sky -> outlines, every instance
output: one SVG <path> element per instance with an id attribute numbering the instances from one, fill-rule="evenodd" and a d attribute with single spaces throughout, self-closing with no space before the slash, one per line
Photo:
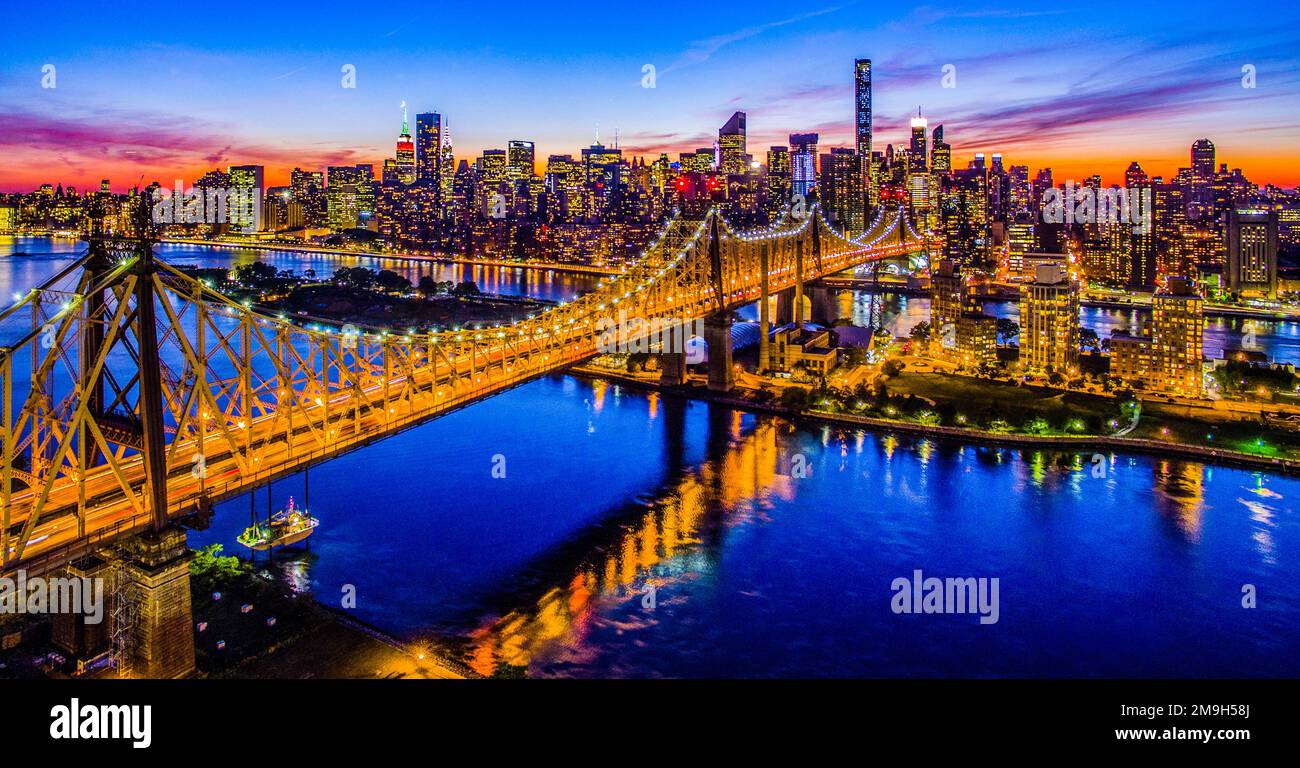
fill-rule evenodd
<path id="1" fill-rule="evenodd" d="M 513 139 L 535 140 L 540 171 L 548 154 L 574 154 L 597 139 L 648 159 L 712 145 L 718 129 L 736 109 L 748 114 L 749 150 L 759 159 L 794 132 L 818 132 L 822 148 L 853 145 L 853 60 L 874 60 L 874 146 L 906 144 L 909 118 L 920 108 L 932 126 L 942 123 L 959 168 L 978 152 L 1003 155 L 1005 163 L 1053 168 L 1058 181 L 1101 173 L 1106 183 L 1118 183 L 1130 161 L 1166 177 L 1187 164 L 1191 142 L 1205 136 L 1216 144 L 1219 161 L 1242 169 L 1253 182 L 1300 186 L 1300 5 L 1274 0 L 1246 5 L 1193 1 L 1114 4 L 886 4 L 845 0 L 616 3 L 529 2 L 368 4 L 330 2 L 116 3 L 55 1 L 11 5 L 0 62 L 0 192 L 27 191 L 45 182 L 87 188 L 108 177 L 116 190 L 156 180 L 167 186 L 228 165 L 264 164 L 269 184 L 286 184 L 290 168 L 381 162 L 392 155 L 405 100 L 411 112 L 440 111 L 449 124 L 457 158 L 470 158 Z M 355 88 L 343 88 L 344 67 L 355 69 Z"/>

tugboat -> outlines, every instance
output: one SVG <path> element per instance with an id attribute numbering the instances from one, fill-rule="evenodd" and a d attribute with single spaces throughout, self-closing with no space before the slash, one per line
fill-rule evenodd
<path id="1" fill-rule="evenodd" d="M 264 551 L 295 544 L 310 537 L 320 522 L 315 518 L 310 516 L 307 509 L 297 509 L 291 496 L 285 509 L 276 513 L 265 523 L 255 523 L 237 537 L 238 543 L 255 551 Z"/>

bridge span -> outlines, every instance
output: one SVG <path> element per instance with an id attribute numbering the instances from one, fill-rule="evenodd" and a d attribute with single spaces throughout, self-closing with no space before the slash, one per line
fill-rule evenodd
<path id="1" fill-rule="evenodd" d="M 90 236 L 89 253 L 0 314 L 0 332 L 18 327 L 14 342 L 0 348 L 2 466 L 0 476 L 2 573 L 56 569 L 132 534 L 163 529 L 233 496 L 597 354 L 600 331 L 623 314 L 649 322 L 706 320 L 706 327 L 726 327 L 735 308 L 874 259 L 891 258 L 929 245 L 899 210 L 881 210 L 869 230 L 854 239 L 839 233 L 814 206 L 802 219 L 786 213 L 771 228 L 738 232 L 715 210 L 701 220 L 671 219 L 641 257 L 585 295 L 515 324 L 473 330 L 355 333 L 300 327 L 287 319 L 266 316 L 221 294 L 153 256 L 151 237 Z M 724 366 L 710 384 L 729 387 L 730 354 Z M 764 325 L 768 302 L 759 301 Z"/>

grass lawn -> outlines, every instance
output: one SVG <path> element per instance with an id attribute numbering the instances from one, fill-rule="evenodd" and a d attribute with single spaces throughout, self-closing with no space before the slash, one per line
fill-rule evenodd
<path id="1" fill-rule="evenodd" d="M 1039 410 L 1052 410 L 1064 407 L 1083 416 L 1106 416 L 1114 410 L 1116 403 L 1114 399 L 1088 393 L 1068 392 L 955 375 L 904 370 L 899 375 L 888 380 L 886 386 L 891 394 L 898 395 L 910 394 L 940 404 L 948 403 L 959 406 L 984 407 L 995 405 L 1002 410 L 1012 412 L 1028 408 Z"/>

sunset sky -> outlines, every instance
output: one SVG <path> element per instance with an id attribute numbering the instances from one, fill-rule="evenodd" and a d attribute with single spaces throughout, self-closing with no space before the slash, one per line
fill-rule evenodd
<path id="1" fill-rule="evenodd" d="M 906 143 L 908 119 L 920 105 L 932 126 L 942 122 L 960 167 L 976 152 L 1002 153 L 1007 163 L 1054 167 L 1058 181 L 1099 172 L 1111 184 L 1134 159 L 1151 173 L 1170 174 L 1188 163 L 1188 147 L 1199 136 L 1214 140 L 1220 161 L 1243 169 L 1254 182 L 1300 185 L 1300 11 L 1294 3 L 1227 4 L 1192 1 L 1096 5 L 948 3 L 930 6 L 857 2 L 721 4 L 664 0 L 653 3 L 496 3 L 474 4 L 243 3 L 191 4 L 22 3 L 6 10 L 8 29 L 0 63 L 0 191 L 26 191 L 46 181 L 85 188 L 109 177 L 116 190 L 154 181 L 192 180 L 208 169 L 256 162 L 267 166 L 269 184 L 285 183 L 290 168 L 382 161 L 393 152 L 404 99 L 414 113 L 439 110 L 449 122 L 458 158 L 517 139 L 535 140 L 540 171 L 548 153 L 574 153 L 599 136 L 610 145 L 617 129 L 625 155 L 675 153 L 711 145 L 718 129 L 735 109 L 748 112 L 749 149 L 758 158 L 793 132 L 819 132 L 823 147 L 852 146 L 853 58 L 873 58 L 876 147 Z M 345 64 L 356 66 L 356 89 L 340 87 Z M 945 64 L 956 66 L 956 88 L 940 87 Z M 645 64 L 656 67 L 656 88 L 641 87 Z M 55 88 L 42 88 L 42 67 L 54 64 Z M 1243 88 L 1243 67 L 1254 67 L 1256 88 Z"/>

